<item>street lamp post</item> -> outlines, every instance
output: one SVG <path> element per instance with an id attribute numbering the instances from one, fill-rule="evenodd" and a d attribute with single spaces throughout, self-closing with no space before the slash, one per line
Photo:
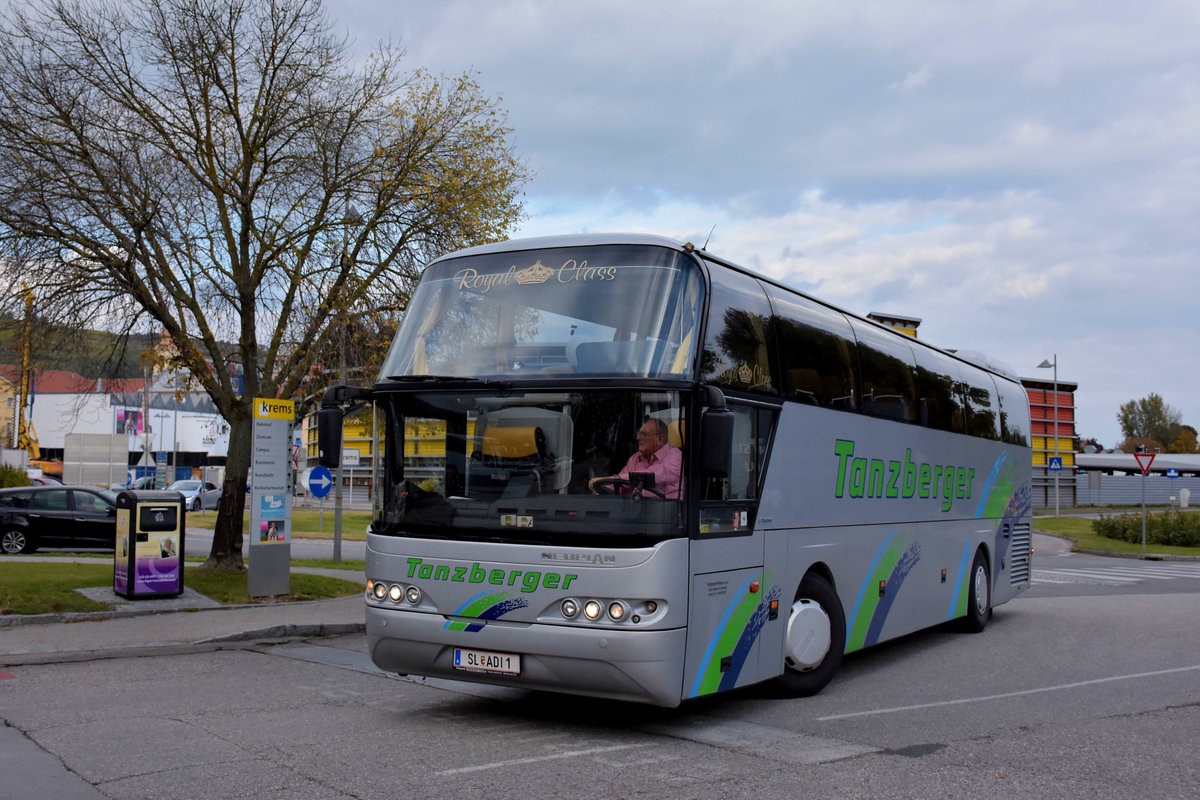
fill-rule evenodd
<path id="1" fill-rule="evenodd" d="M 1059 457 L 1059 397 L 1057 379 L 1057 356 L 1055 353 L 1052 360 L 1043 360 L 1038 368 L 1053 368 L 1054 416 L 1054 423 L 1053 427 L 1054 437 L 1054 456 L 1057 461 Z M 1059 516 L 1060 505 L 1059 500 L 1059 479 L 1061 469 L 1054 472 L 1055 508 L 1055 517 Z"/>

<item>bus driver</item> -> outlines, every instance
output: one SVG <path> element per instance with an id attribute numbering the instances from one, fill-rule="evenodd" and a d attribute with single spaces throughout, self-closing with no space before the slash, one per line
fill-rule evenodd
<path id="1" fill-rule="evenodd" d="M 637 432 L 638 450 L 629 459 L 622 471 L 617 475 L 593 478 L 589 480 L 589 488 L 593 488 L 596 483 L 618 478 L 627 482 L 630 478 L 630 473 L 643 472 L 653 473 L 655 480 L 654 488 L 667 499 L 678 499 L 680 494 L 680 485 L 682 466 L 682 451 L 667 442 L 667 425 L 662 419 L 648 418 Z"/>

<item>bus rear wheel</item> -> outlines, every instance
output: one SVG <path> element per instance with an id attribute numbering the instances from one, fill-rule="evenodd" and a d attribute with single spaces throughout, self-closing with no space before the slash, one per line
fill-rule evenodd
<path id="1" fill-rule="evenodd" d="M 983 631 L 987 623 L 991 608 L 990 603 L 990 579 L 987 562 L 984 552 L 981 548 L 976 554 L 968 582 L 968 593 L 967 612 L 961 623 L 962 630 L 971 633 L 978 633 Z"/>
<path id="2" fill-rule="evenodd" d="M 790 696 L 805 697 L 818 693 L 830 682 L 840 665 L 845 647 L 845 619 L 840 599 L 830 582 L 817 573 L 808 573 L 802 581 L 789 616 L 785 644 L 785 671 L 777 680 L 781 689 Z"/>

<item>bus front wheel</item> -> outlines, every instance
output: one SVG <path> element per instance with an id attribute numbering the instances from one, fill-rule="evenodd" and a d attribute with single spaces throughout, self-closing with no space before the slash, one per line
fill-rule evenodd
<path id="1" fill-rule="evenodd" d="M 785 670 L 778 680 L 782 689 L 789 695 L 802 697 L 817 694 L 829 683 L 840 665 L 845 647 L 845 617 L 840 600 L 833 586 L 820 574 L 808 573 L 802 581 L 789 617 L 785 645 Z"/>

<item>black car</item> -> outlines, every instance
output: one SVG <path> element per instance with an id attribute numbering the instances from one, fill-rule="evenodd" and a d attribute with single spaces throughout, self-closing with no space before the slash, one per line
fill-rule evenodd
<path id="1" fill-rule="evenodd" d="M 6 554 L 31 553 L 42 547 L 114 548 L 116 523 L 116 493 L 95 487 L 54 485 L 0 489 L 0 551 Z"/>

